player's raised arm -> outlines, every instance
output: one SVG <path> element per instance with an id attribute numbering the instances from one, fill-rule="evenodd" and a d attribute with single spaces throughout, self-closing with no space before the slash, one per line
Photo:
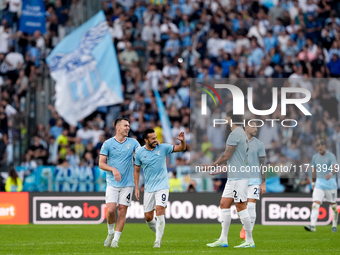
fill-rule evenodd
<path id="1" fill-rule="evenodd" d="M 180 132 L 177 138 L 181 143 L 178 145 L 174 145 L 174 147 L 173 152 L 180 152 L 185 150 L 186 149 L 186 145 L 184 132 Z"/>
<path id="2" fill-rule="evenodd" d="M 137 187 L 139 187 L 140 171 L 140 166 L 135 165 L 134 175 L 135 189 L 135 195 L 137 200 L 139 201 L 140 193 L 139 188 Z"/>
<path id="3" fill-rule="evenodd" d="M 266 176 L 267 172 L 262 170 L 264 169 L 263 167 L 265 164 L 265 157 L 259 157 L 259 161 L 261 174 L 262 183 L 260 187 L 260 190 L 262 195 L 266 193 Z"/>
<path id="4" fill-rule="evenodd" d="M 119 182 L 121 181 L 121 175 L 119 171 L 114 167 L 108 165 L 107 162 L 107 156 L 101 154 L 99 158 L 99 168 L 105 171 L 112 172 L 116 181 Z"/>

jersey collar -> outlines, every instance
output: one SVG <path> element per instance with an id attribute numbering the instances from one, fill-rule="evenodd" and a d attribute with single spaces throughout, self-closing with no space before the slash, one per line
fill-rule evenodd
<path id="1" fill-rule="evenodd" d="M 113 137 L 115 141 L 121 144 L 125 143 L 127 141 L 127 137 L 124 138 L 126 139 L 122 142 L 121 142 L 116 139 L 116 137 Z"/>

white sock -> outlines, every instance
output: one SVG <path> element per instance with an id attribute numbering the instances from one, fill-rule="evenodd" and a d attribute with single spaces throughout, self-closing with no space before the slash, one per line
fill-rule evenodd
<path id="1" fill-rule="evenodd" d="M 239 212 L 240 219 L 243 225 L 244 229 L 246 233 L 246 242 L 251 243 L 251 244 L 254 243 L 252 236 L 252 232 L 251 221 L 248 211 L 248 209 L 246 209 Z"/>
<path id="2" fill-rule="evenodd" d="M 153 219 L 149 222 L 146 221 L 147 224 L 151 230 L 155 233 L 156 233 L 156 221 L 157 220 Z"/>
<path id="3" fill-rule="evenodd" d="M 114 228 L 114 223 L 112 224 L 107 224 L 108 228 L 108 234 L 114 234 L 115 233 Z"/>
<path id="4" fill-rule="evenodd" d="M 319 214 L 319 209 L 320 205 L 317 203 L 313 203 L 312 205 L 311 220 L 311 226 L 314 226 L 315 228 L 316 224 Z"/>
<path id="5" fill-rule="evenodd" d="M 229 209 L 221 209 L 221 224 L 222 228 L 221 235 L 219 239 L 219 241 L 224 242 L 228 242 L 228 233 L 231 221 L 231 210 Z"/>
<path id="6" fill-rule="evenodd" d="M 165 225 L 165 219 L 164 215 L 159 215 L 161 216 L 156 216 L 157 219 L 156 224 L 156 241 L 161 241 L 164 231 Z"/>
<path id="7" fill-rule="evenodd" d="M 338 215 L 337 204 L 333 204 L 332 206 L 331 204 L 333 218 L 332 223 L 332 227 L 337 227 L 338 217 Z"/>
<path id="8" fill-rule="evenodd" d="M 250 202 L 248 202 L 247 205 L 248 212 L 250 217 L 251 223 L 251 230 L 253 230 L 255 224 L 256 218 L 256 203 Z"/>
<path id="9" fill-rule="evenodd" d="M 114 234 L 114 240 L 118 242 L 122 233 L 122 232 L 115 231 Z"/>

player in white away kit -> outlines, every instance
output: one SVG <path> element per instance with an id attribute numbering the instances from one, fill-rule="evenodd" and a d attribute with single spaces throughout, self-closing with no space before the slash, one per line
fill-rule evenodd
<path id="1" fill-rule="evenodd" d="M 257 133 L 257 127 L 253 127 L 246 125 L 245 129 L 249 142 L 248 158 L 248 162 L 250 169 L 250 179 L 249 179 L 247 196 L 248 200 L 247 207 L 250 217 L 252 230 L 253 230 L 256 219 L 256 200 L 260 200 L 260 192 L 262 196 L 266 191 L 266 183 L 265 185 L 266 177 L 266 172 L 262 172 L 261 166 L 265 165 L 265 151 L 264 144 L 260 140 L 255 137 Z M 240 239 L 245 239 L 245 232 L 243 227 L 240 233 Z M 254 122 L 247 123 L 245 124 L 256 125 Z"/>
<path id="2" fill-rule="evenodd" d="M 220 238 L 213 243 L 206 244 L 209 247 L 228 247 L 228 233 L 231 221 L 231 212 L 230 208 L 234 201 L 237 211 L 246 233 L 246 240 L 240 245 L 234 248 L 253 248 L 255 245 L 252 236 L 252 232 L 251 221 L 247 207 L 247 193 L 248 189 L 249 175 L 244 171 L 247 164 L 248 139 L 246 133 L 241 126 L 233 124 L 243 122 L 240 116 L 233 115 L 232 110 L 227 113 L 227 124 L 232 130 L 226 142 L 226 149 L 222 156 L 219 157 L 217 161 L 212 164 L 212 166 L 221 165 L 226 163 L 230 170 L 228 168 L 228 179 L 224 189 L 220 203 L 221 213 L 221 220 L 222 230 Z"/>
<path id="3" fill-rule="evenodd" d="M 165 218 L 164 216 L 169 194 L 169 185 L 168 174 L 166 164 L 166 156 L 174 152 L 180 152 L 185 150 L 186 146 L 184 132 L 182 132 L 178 135 L 177 139 L 181 142 L 180 145 L 158 144 L 157 137 L 153 129 L 146 129 L 143 135 L 144 140 L 146 144 L 135 152 L 135 171 L 134 175 L 135 187 L 135 195 L 138 201 L 139 199 L 140 193 L 138 188 L 140 175 L 140 168 L 142 167 L 144 171 L 145 184 L 144 201 L 144 210 L 146 222 L 150 228 L 156 235 L 156 239 L 153 247 L 158 249 L 161 245 L 161 240 L 164 232 L 165 224 Z M 156 219 L 154 219 L 154 210 L 156 210 Z"/>
<path id="4" fill-rule="evenodd" d="M 324 198 L 329 202 L 332 209 L 332 214 L 333 218 L 332 223 L 332 232 L 337 232 L 338 213 L 336 199 L 337 201 L 337 191 L 336 172 L 339 170 L 335 155 L 332 153 L 326 150 L 326 145 L 324 140 L 320 139 L 316 141 L 316 148 L 318 153 L 313 156 L 311 165 L 313 170 L 312 174 L 313 200 L 311 216 L 311 225 L 303 227 L 308 231 L 315 232 L 316 230 L 316 224 L 319 214 L 319 208 L 322 203 Z"/>
<path id="5" fill-rule="evenodd" d="M 106 140 L 102 146 L 100 153 L 99 164 L 100 169 L 107 171 L 106 176 L 107 183 L 106 192 L 107 217 L 108 231 L 108 235 L 104 243 L 104 247 L 118 247 L 118 242 L 125 224 L 127 209 L 131 204 L 134 184 L 133 175 L 133 155 L 135 151 L 140 145 L 136 139 L 130 138 L 128 136 L 130 128 L 128 119 L 118 118 L 115 121 L 116 134 L 113 138 Z M 115 212 L 118 205 L 118 217 L 115 231 L 114 228 L 114 224 L 116 221 L 116 217 Z"/>

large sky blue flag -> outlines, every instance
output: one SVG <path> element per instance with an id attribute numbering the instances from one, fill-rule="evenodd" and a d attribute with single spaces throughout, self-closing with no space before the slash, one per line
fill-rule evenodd
<path id="1" fill-rule="evenodd" d="M 123 94 L 121 86 L 121 80 L 119 67 L 116 53 L 103 11 L 101 11 L 61 41 L 53 50 L 46 60 L 48 64 L 52 78 L 56 81 L 56 100 L 55 107 L 60 116 L 64 118 L 66 122 L 72 125 L 76 125 L 78 121 L 88 116 L 100 106 L 113 105 L 123 102 Z"/>
<path id="2" fill-rule="evenodd" d="M 20 19 L 19 26 L 20 31 L 30 34 L 32 34 L 37 30 L 38 30 L 43 34 L 47 33 L 46 32 L 46 27 L 45 8 L 45 4 L 43 0 L 23 0 L 22 7 L 21 15 Z"/>
<path id="3" fill-rule="evenodd" d="M 159 93 L 157 90 L 153 90 L 155 95 L 157 107 L 158 107 L 159 117 L 160 118 L 163 131 L 163 134 L 164 142 L 172 144 L 172 139 L 171 126 L 168 114 L 167 114 L 166 110 Z"/>

